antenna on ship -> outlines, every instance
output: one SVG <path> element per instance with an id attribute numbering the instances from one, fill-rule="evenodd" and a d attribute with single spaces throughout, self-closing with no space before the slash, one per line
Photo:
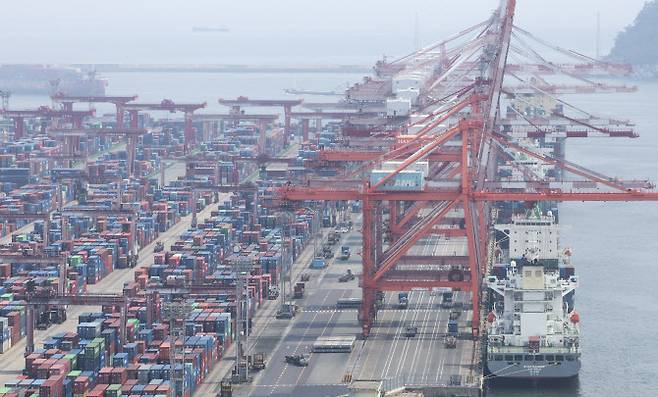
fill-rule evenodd
<path id="1" fill-rule="evenodd" d="M 600 55 L 600 41 L 601 29 L 600 12 L 597 12 L 596 33 L 596 60 L 600 60 L 601 56 Z"/>
<path id="2" fill-rule="evenodd" d="M 5 111 L 9 109 L 9 99 L 11 95 L 11 92 L 4 90 L 0 90 L 0 94 L 1 108 L 4 112 Z"/>
<path id="3" fill-rule="evenodd" d="M 414 24 L 414 50 L 417 51 L 420 49 L 420 42 L 419 25 L 419 21 L 418 12 L 415 13 Z"/>

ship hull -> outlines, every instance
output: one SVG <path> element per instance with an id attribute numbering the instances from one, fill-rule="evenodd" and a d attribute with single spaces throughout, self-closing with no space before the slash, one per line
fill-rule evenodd
<path id="1" fill-rule="evenodd" d="M 581 361 L 576 357 L 573 361 L 566 360 L 555 363 L 546 361 L 516 362 L 512 363 L 505 361 L 487 361 L 487 368 L 490 374 L 498 378 L 514 378 L 531 379 L 535 380 L 540 379 L 561 379 L 572 378 L 578 376 L 581 365 Z"/>

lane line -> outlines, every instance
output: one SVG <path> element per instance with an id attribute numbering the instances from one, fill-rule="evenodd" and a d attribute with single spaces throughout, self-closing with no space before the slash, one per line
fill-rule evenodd
<path id="1" fill-rule="evenodd" d="M 402 329 L 404 326 L 408 314 L 411 310 L 408 308 L 403 311 L 405 312 L 396 329 L 394 335 L 394 340 L 392 346 L 391 352 L 388 356 L 381 374 L 380 379 L 385 379 L 388 373 L 393 361 L 397 347 L 399 342 Z M 409 301 L 411 301 L 413 297 L 413 290 L 409 294 Z"/>
<path id="2" fill-rule="evenodd" d="M 418 369 L 420 370 L 415 369 L 415 365 L 418 358 L 419 352 L 420 347 L 425 345 L 425 337 L 424 339 L 426 325 L 429 324 L 428 319 L 432 311 L 427 310 L 424 315 L 422 325 L 421 338 L 414 341 L 416 345 L 414 351 L 411 364 L 408 367 L 416 378 L 419 371 L 421 374 L 421 382 L 422 380 L 422 372 L 423 368 Z M 422 296 L 429 295 L 429 300 L 428 305 L 431 309 L 434 300 L 434 296 L 423 291 Z M 425 353 L 426 357 L 432 354 L 431 348 L 430 348 L 420 350 Z M 429 344 L 431 345 L 433 339 L 430 339 Z"/>

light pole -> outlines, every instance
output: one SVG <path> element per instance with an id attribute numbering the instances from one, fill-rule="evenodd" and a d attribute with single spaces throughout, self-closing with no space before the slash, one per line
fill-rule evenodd
<path id="1" fill-rule="evenodd" d="M 239 381 L 248 381 L 249 372 L 248 360 L 245 366 L 244 376 L 242 376 L 242 359 L 245 352 L 248 353 L 249 317 L 249 298 L 247 289 L 247 298 L 243 309 L 243 296 L 245 292 L 244 281 L 251 272 L 251 261 L 245 257 L 244 260 L 240 260 L 233 262 L 233 269 L 236 273 L 236 357 L 235 372 Z M 244 329 L 245 334 L 244 349 L 242 346 L 242 339 L 241 337 L 242 329 Z M 243 314 L 245 314 L 246 320 L 243 319 Z M 246 325 L 243 326 L 243 320 Z"/>
<path id="2" fill-rule="evenodd" d="M 163 320 L 169 320 L 169 329 L 171 342 L 170 355 L 170 383 L 171 381 L 174 396 L 176 396 L 176 373 L 175 368 L 176 362 L 175 358 L 176 354 L 176 331 L 178 331 L 178 337 L 181 333 L 181 329 L 176 327 L 176 321 L 179 319 L 184 319 L 193 309 L 191 304 L 183 302 L 173 302 L 163 304 L 162 313 Z M 185 382 L 185 348 L 183 345 L 183 357 L 181 383 L 181 397 L 184 396 Z"/>

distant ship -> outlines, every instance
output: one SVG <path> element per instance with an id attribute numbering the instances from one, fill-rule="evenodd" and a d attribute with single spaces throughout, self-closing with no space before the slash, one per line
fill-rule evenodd
<path id="1" fill-rule="evenodd" d="M 295 89 L 289 88 L 291 89 L 284 89 L 285 93 L 293 95 L 305 95 L 328 96 L 342 96 L 346 93 L 342 92 L 334 91 L 319 91 L 299 89 Z"/>
<path id="2" fill-rule="evenodd" d="M 225 27 L 208 27 L 194 26 L 192 29 L 193 32 L 229 32 L 229 29 Z"/>
<path id="3" fill-rule="evenodd" d="M 100 96 L 105 95 L 107 80 L 97 78 L 94 72 L 84 72 L 78 68 L 43 65 L 18 65 L 0 65 L 0 90 L 16 94 L 50 95 L 59 92 L 69 95 L 84 96 Z"/>
<path id="4" fill-rule="evenodd" d="M 485 281 L 491 293 L 491 311 L 487 317 L 487 348 L 486 365 L 491 376 L 502 378 L 549 379 L 569 378 L 577 376 L 581 366 L 579 316 L 574 309 L 574 298 L 578 280 L 571 263 L 569 250 L 559 252 L 558 237 L 558 227 L 550 210 L 545 216 L 536 208 L 523 216 L 515 216 L 510 224 L 496 225 L 496 229 L 506 234 L 509 240 L 509 252 L 507 256 L 499 250 L 498 256 L 504 257 L 504 261 L 497 261 L 492 273 Z"/>

